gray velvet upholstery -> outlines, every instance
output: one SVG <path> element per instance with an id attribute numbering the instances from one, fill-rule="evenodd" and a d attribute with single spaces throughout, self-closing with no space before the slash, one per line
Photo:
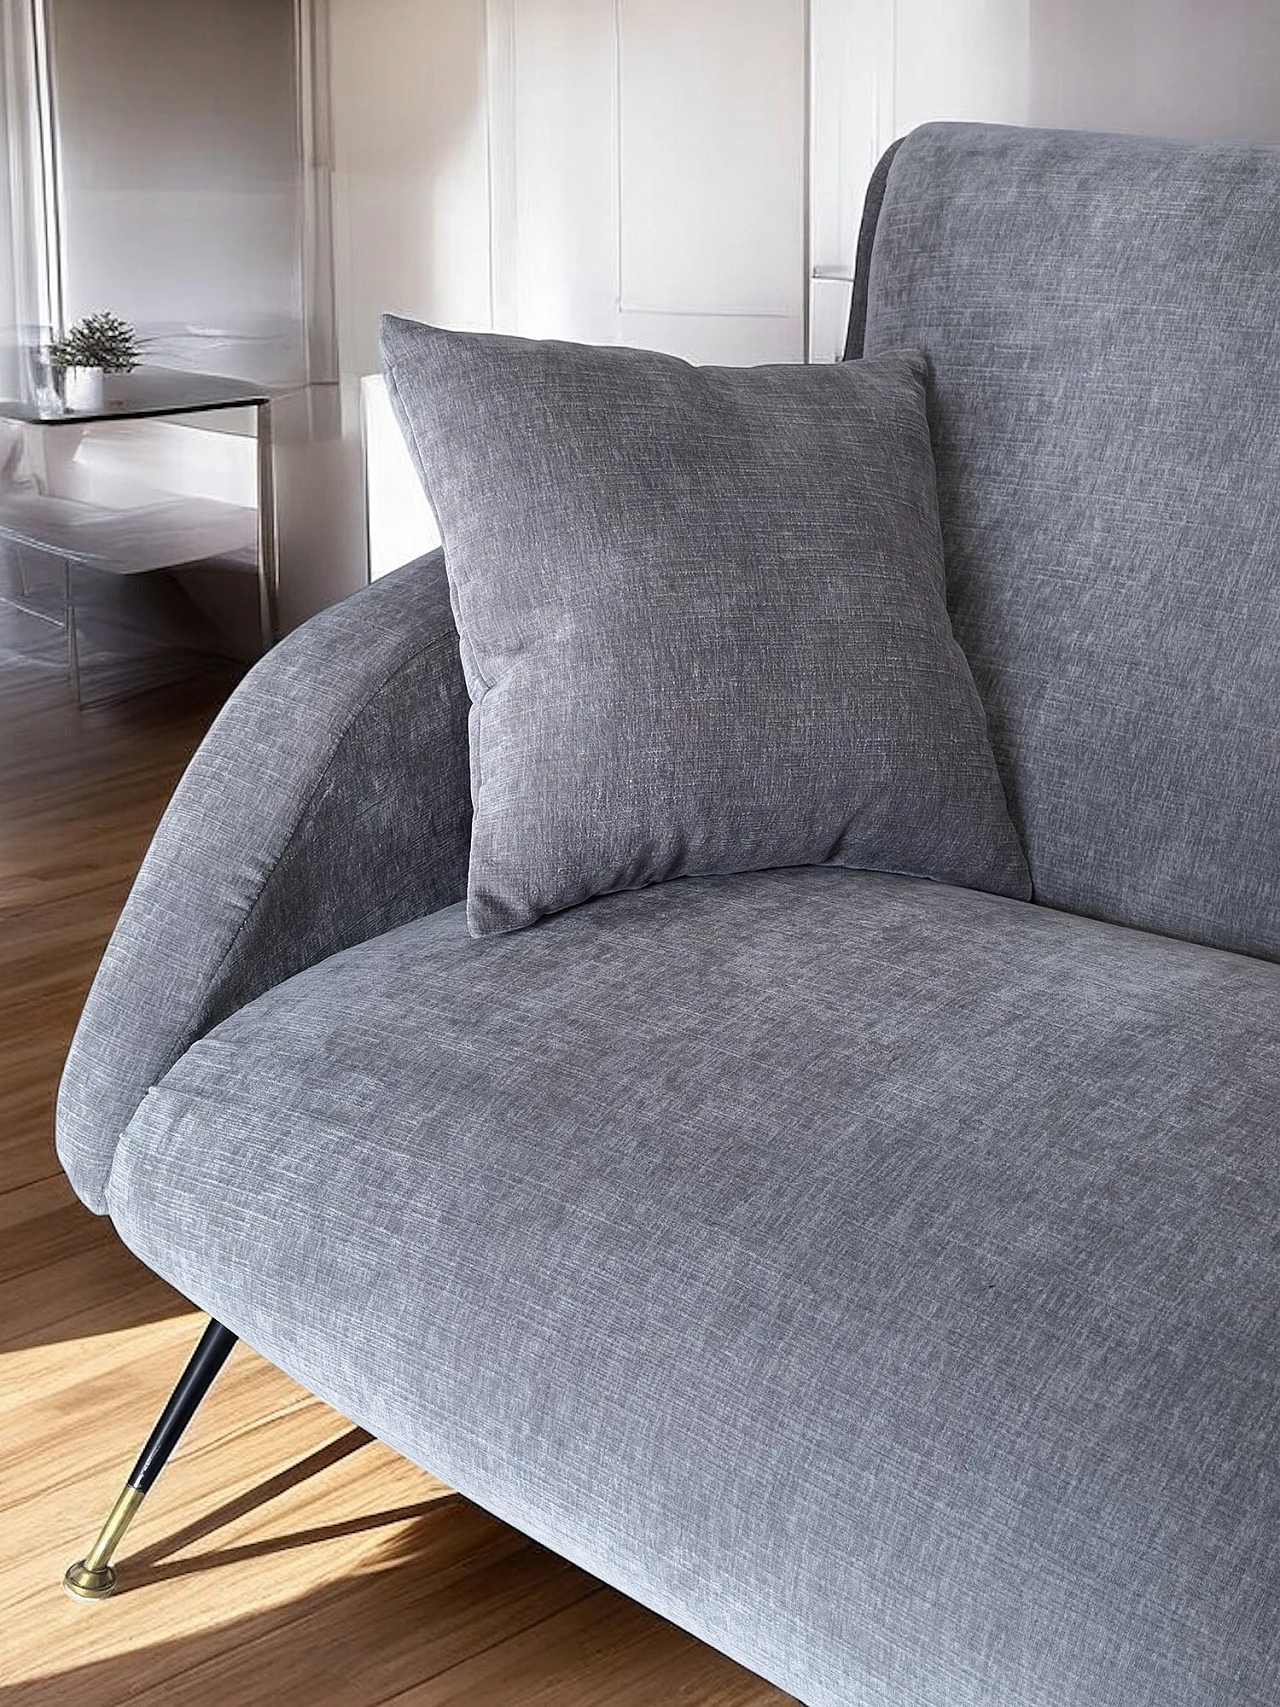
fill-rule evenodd
<path id="1" fill-rule="evenodd" d="M 261 998 L 198 1042 L 149 1096 L 119 1147 L 108 1190 L 112 1216 L 134 1250 L 304 1383 L 478 1501 L 754 1666 L 815 1707 L 1273 1707 L 1280 1687 L 1280 1414 L 1275 1401 L 1280 968 L 929 882 L 822 868 L 675 883 L 591 903 L 520 933 L 474 941 L 456 907 L 328 960 Z"/>
<path id="2" fill-rule="evenodd" d="M 919 346 L 931 357 L 931 411 L 953 621 L 987 708 L 993 742 L 1039 901 L 1280 959 L 1280 148 L 1186 144 L 983 126 L 927 125 L 902 141 L 890 164 L 875 228 L 866 296 L 866 351 Z"/>
<path id="3" fill-rule="evenodd" d="M 473 823 L 467 919 L 475 935 L 507 930 L 595 895 L 675 877 L 821 862 L 912 873 L 1021 896 L 1031 893 L 1024 859 L 1008 816 L 972 678 L 947 619 L 934 470 L 920 358 L 901 352 L 854 364 L 698 368 L 659 352 L 452 332 L 387 316 L 381 342 L 392 399 L 441 526 L 470 692 Z"/>
<path id="4" fill-rule="evenodd" d="M 1280 1698 L 1280 940 L 1278 468 L 1280 179 L 1272 152 L 932 125 L 905 140 L 876 182 L 851 341 L 919 344 L 928 352 L 953 619 L 976 673 L 1041 903 L 832 865 L 680 880 L 592 901 L 515 933 L 470 938 L 462 909 L 469 829 L 465 687 L 438 557 L 308 624 L 249 677 L 180 787 L 109 950 L 69 1060 L 59 1111 L 59 1147 L 76 1186 L 147 1262 L 318 1393 L 483 1504 L 745 1661 L 813 1707 L 1273 1707 Z"/>
<path id="5" fill-rule="evenodd" d="M 148 1089 L 199 1035 L 264 990 L 341 948 L 459 899 L 464 894 L 470 814 L 465 733 L 467 701 L 441 555 L 436 552 L 324 613 L 285 640 L 255 667 L 231 698 L 185 775 L 162 821 L 96 977 L 74 1039 L 58 1098 L 58 1156 L 82 1198 L 99 1212 L 114 1145 Z"/>

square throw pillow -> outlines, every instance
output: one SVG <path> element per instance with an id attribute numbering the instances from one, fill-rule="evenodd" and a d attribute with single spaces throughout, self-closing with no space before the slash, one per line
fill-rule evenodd
<path id="1" fill-rule="evenodd" d="M 468 894 L 468 926 L 476 936 L 512 930 L 597 895 L 685 876 L 829 862 L 925 876 L 1018 897 L 1030 895 L 1027 867 L 1002 794 L 977 691 L 948 621 L 923 357 L 898 352 L 848 364 L 710 369 L 648 351 L 451 332 L 387 316 L 381 344 L 391 398 L 440 526 L 470 696 L 474 816 Z"/>

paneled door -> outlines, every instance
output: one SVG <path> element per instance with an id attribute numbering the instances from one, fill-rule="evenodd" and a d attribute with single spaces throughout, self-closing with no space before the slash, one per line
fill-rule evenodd
<path id="1" fill-rule="evenodd" d="M 489 266 L 488 320 L 496 331 L 656 348 L 702 363 L 743 364 L 805 360 L 807 331 L 807 0 L 483 0 Z M 438 534 L 395 426 L 380 377 L 362 383 L 368 540 L 374 577 L 438 542 Z M 430 302 L 409 306 L 430 318 Z"/>
<path id="2" fill-rule="evenodd" d="M 807 10 L 805 0 L 487 0 L 493 302 L 497 329 L 660 348 L 703 363 L 804 360 L 806 307 Z"/>

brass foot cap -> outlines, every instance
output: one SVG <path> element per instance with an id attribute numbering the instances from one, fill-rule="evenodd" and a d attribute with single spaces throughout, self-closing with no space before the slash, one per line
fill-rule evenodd
<path id="1" fill-rule="evenodd" d="M 117 1571 L 112 1565 L 106 1565 L 96 1569 L 89 1569 L 83 1559 L 69 1567 L 63 1578 L 63 1589 L 71 1597 L 80 1600 L 101 1600 L 109 1596 L 117 1585 Z"/>

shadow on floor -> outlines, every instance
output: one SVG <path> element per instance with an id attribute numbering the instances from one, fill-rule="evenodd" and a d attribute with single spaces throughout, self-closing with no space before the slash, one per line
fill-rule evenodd
<path id="1" fill-rule="evenodd" d="M 173 1557 L 359 1450 L 374 1439 L 367 1431 L 354 1427 L 341 1436 L 191 1524 L 128 1558 L 127 1576 L 116 1596 L 141 1591 L 156 1583 L 203 1572 L 217 1567 L 289 1551 L 324 1541 L 424 1518 L 439 1506 L 460 1502 L 456 1494 L 278 1535 L 252 1543 L 204 1551 L 182 1560 Z"/>
<path id="2" fill-rule="evenodd" d="M 298 1599 L 168 1640 L 131 1645 L 126 1652 L 60 1669 L 55 1654 L 47 1656 L 47 1674 L 2 1691 L 5 1707 L 117 1707 L 126 1700 L 154 1707 L 321 1707 L 325 1703 L 370 1707 L 456 1666 L 485 1660 L 489 1649 L 575 1604 L 602 1596 L 597 1582 L 456 1497 L 401 1511 L 373 1513 L 348 1527 L 373 1531 L 392 1523 L 405 1525 L 381 1547 L 372 1548 L 366 1565 Z M 161 1597 L 204 1595 L 211 1586 L 203 1574 L 221 1561 L 216 1550 L 182 1563 L 186 1581 L 174 1584 L 154 1562 L 140 1577 L 141 1558 L 122 1561 L 122 1588 L 106 1603 L 68 1607 L 71 1617 L 107 1624 L 136 1595 L 156 1599 L 157 1629 L 177 1623 Z M 517 1661 L 513 1679 L 455 1697 L 489 1707 L 530 1707 L 529 1680 L 537 1675 L 537 1647 L 532 1671 Z M 280 1545 L 300 1545 L 312 1537 L 285 1536 Z M 233 1605 L 234 1587 L 224 1591 Z"/>

